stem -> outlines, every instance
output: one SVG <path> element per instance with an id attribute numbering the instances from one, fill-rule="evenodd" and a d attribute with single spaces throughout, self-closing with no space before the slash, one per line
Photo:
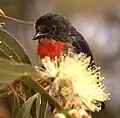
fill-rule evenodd
<path id="1" fill-rule="evenodd" d="M 5 25 L 5 23 L 3 22 L 1 23 L 0 24 L 1 25 Z"/>
<path id="2" fill-rule="evenodd" d="M 21 23 L 34 26 L 34 23 L 29 21 L 25 21 L 14 18 L 4 15 L 0 15 L 0 17 L 4 17 L 4 18 L 8 19 Z"/>

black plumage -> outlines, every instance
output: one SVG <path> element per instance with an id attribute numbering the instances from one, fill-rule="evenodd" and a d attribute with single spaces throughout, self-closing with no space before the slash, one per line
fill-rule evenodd
<path id="1" fill-rule="evenodd" d="M 91 61 L 89 66 L 94 65 L 94 62 L 92 52 L 87 42 L 81 34 L 81 33 L 78 32 L 66 18 L 60 15 L 51 13 L 48 13 L 44 15 L 37 19 L 35 26 L 36 31 L 36 35 L 34 36 L 33 40 L 39 39 L 39 42 L 42 38 L 42 40 L 48 38 L 46 39 L 55 40 L 60 42 L 64 42 L 69 45 L 68 46 L 73 52 L 79 54 L 81 52 L 85 53 L 86 55 L 91 57 Z M 102 103 L 102 108 L 104 108 L 104 103 Z M 99 101 L 98 102 L 99 104 Z"/>
<path id="2" fill-rule="evenodd" d="M 36 39 L 40 39 L 45 37 L 46 38 L 55 40 L 67 43 L 70 48 L 72 48 L 72 51 L 78 54 L 81 52 L 85 53 L 86 54 L 88 55 L 86 56 L 91 56 L 91 61 L 92 63 L 93 59 L 92 53 L 88 44 L 82 35 L 72 26 L 70 22 L 66 20 L 63 16 L 55 14 L 49 13 L 48 13 L 44 15 L 39 18 L 36 22 L 35 28 L 36 30 L 36 34 L 34 38 L 34 40 Z"/>

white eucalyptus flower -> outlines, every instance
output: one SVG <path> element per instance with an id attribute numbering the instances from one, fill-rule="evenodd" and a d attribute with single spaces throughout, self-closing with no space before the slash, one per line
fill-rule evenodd
<path id="1" fill-rule="evenodd" d="M 101 106 L 100 102 L 103 102 L 109 99 L 109 94 L 106 89 L 103 83 L 102 82 L 104 78 L 100 75 L 99 68 L 94 65 L 93 66 L 88 68 L 88 66 L 90 62 L 90 57 L 86 57 L 86 55 L 82 53 L 78 55 L 76 54 L 72 54 L 66 55 L 62 57 L 61 61 L 59 61 L 56 59 L 53 61 L 51 61 L 49 57 L 42 59 L 42 63 L 45 68 L 45 72 L 49 73 L 49 75 L 48 79 L 45 80 L 49 82 L 49 78 L 54 78 L 54 79 L 51 85 L 51 89 L 49 91 L 50 95 L 55 98 L 58 102 L 60 104 L 67 110 L 69 110 L 73 108 L 74 107 L 77 109 L 83 108 L 94 112 L 95 111 L 99 111 L 101 110 Z"/>

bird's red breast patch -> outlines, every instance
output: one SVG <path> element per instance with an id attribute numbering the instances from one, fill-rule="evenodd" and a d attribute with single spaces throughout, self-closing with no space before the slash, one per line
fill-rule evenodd
<path id="1" fill-rule="evenodd" d="M 43 39 L 38 45 L 37 52 L 40 57 L 43 58 L 47 56 L 51 57 L 49 58 L 51 59 L 55 59 L 53 58 L 58 57 L 59 58 L 63 51 L 66 46 L 66 44 L 62 42 L 58 42 L 54 40 Z"/>

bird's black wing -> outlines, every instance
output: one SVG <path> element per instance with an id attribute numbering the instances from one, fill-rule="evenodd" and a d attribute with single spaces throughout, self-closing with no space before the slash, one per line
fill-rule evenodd
<path id="1" fill-rule="evenodd" d="M 91 57 L 91 61 L 93 61 L 93 56 L 90 48 L 87 42 L 81 34 L 73 27 L 72 27 L 70 36 L 71 40 L 70 38 L 73 48 L 74 46 L 74 49 L 75 53 L 79 54 L 81 52 L 86 53 L 84 54 L 88 54 L 86 55 Z"/>

